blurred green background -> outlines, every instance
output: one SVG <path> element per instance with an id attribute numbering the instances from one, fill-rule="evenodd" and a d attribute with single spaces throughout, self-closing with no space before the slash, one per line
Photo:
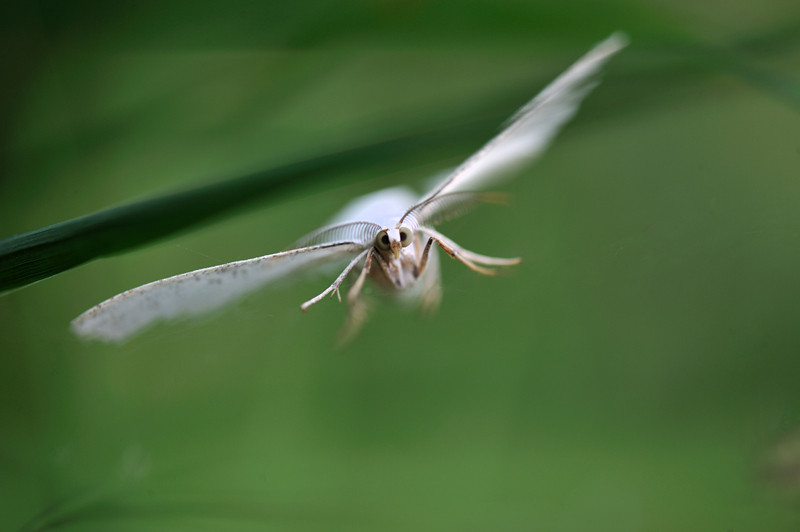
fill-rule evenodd
<path id="1" fill-rule="evenodd" d="M 800 288 L 800 5 L 794 0 L 736 2 L 648 1 L 383 1 L 373 2 L 24 2 L 0 7 L 3 82 L 0 103 L 0 238 L 99 210 L 382 139 L 490 116 L 500 122 L 594 44 L 615 30 L 626 30 L 633 43 L 612 61 L 602 83 L 545 156 L 506 188 L 514 198 L 510 207 L 482 207 L 442 229 L 466 248 L 491 255 L 524 257 L 525 263 L 497 279 L 481 277 L 452 261 L 443 261 L 444 301 L 432 319 L 380 303 L 362 334 L 344 350 L 333 347 L 346 310 L 332 301 L 303 314 L 297 306 L 327 286 L 327 278 L 312 278 L 264 291 L 213 317 L 157 327 L 121 347 L 81 342 L 69 334 L 68 321 L 98 301 L 139 284 L 193 269 L 277 251 L 318 226 L 353 196 L 398 183 L 422 186 L 431 175 L 463 160 L 494 133 L 477 127 L 471 141 L 445 142 L 435 151 L 311 185 L 299 181 L 289 194 L 147 247 L 86 265 L 0 297 L 0 522 L 9 530 L 800 530 L 800 338 L 797 295 Z"/>

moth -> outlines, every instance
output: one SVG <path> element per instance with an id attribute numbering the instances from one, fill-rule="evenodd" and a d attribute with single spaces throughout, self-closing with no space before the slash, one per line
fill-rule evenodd
<path id="1" fill-rule="evenodd" d="M 491 201 L 492 196 L 481 191 L 542 153 L 563 125 L 575 114 L 581 101 L 595 87 L 600 69 L 608 59 L 626 45 L 626 37 L 617 32 L 598 44 L 513 115 L 496 136 L 420 198 L 406 187 L 395 187 L 379 191 L 352 201 L 326 226 L 302 238 L 286 251 L 206 268 L 162 279 L 128 290 L 94 306 L 72 321 L 72 330 L 79 336 L 110 342 L 122 342 L 156 322 L 198 315 L 217 309 L 267 285 L 309 269 L 318 269 L 337 263 L 345 266 L 332 283 L 320 293 L 299 306 L 304 312 L 326 297 L 336 295 L 341 300 L 340 288 L 349 276 L 355 277 L 346 296 L 350 310 L 347 329 L 354 333 L 365 316 L 365 307 L 360 294 L 366 280 L 370 279 L 386 291 L 425 309 L 436 309 L 441 298 L 440 275 L 437 248 L 479 274 L 493 275 L 498 269 L 519 264 L 520 258 L 495 258 L 469 251 L 434 228 L 439 222 L 462 214 L 477 202 Z"/>

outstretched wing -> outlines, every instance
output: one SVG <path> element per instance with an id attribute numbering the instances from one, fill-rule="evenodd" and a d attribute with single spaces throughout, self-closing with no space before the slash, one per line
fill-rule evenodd
<path id="1" fill-rule="evenodd" d="M 122 342 L 156 322 L 206 313 L 221 307 L 249 293 L 295 272 L 352 259 L 365 249 L 359 242 L 345 241 L 305 247 L 202 269 L 155 281 L 119 294 L 91 308 L 72 321 L 72 330 L 79 336 L 110 342 Z"/>
<path id="2" fill-rule="evenodd" d="M 616 33 L 597 45 L 542 91 L 510 118 L 505 129 L 457 168 L 422 199 L 421 204 L 437 196 L 457 192 L 479 190 L 505 176 L 513 169 L 541 154 L 563 125 L 575 114 L 581 101 L 596 84 L 594 77 L 609 58 L 627 44 L 626 36 Z M 443 207 L 450 202 L 444 202 Z"/>

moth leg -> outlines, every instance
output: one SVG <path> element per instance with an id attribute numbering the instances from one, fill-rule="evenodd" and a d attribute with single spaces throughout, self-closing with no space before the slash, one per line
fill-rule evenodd
<path id="1" fill-rule="evenodd" d="M 434 239 L 429 237 L 426 243 L 417 267 L 416 276 L 417 278 L 421 277 L 427 265 L 429 255 Z"/>
<path id="2" fill-rule="evenodd" d="M 424 232 L 434 239 L 441 248 L 452 257 L 457 259 L 474 271 L 487 275 L 496 275 L 496 271 L 480 266 L 509 266 L 516 265 L 522 262 L 522 258 L 499 258 L 486 256 L 464 249 L 452 240 L 431 228 L 421 227 L 420 231 Z"/>
<path id="3" fill-rule="evenodd" d="M 338 336 L 337 343 L 339 347 L 343 347 L 354 339 L 360 331 L 367 318 L 369 308 L 368 301 L 363 298 L 357 300 L 349 308 L 347 318 L 343 327 Z"/>
<path id="4" fill-rule="evenodd" d="M 370 248 L 364 265 L 358 277 L 348 292 L 347 301 L 349 305 L 353 305 L 357 303 L 359 295 L 364 284 L 365 279 L 371 268 L 373 256 L 374 256 L 374 248 Z"/>
<path id="5" fill-rule="evenodd" d="M 369 253 L 358 277 L 351 287 L 347 294 L 348 312 L 347 318 L 344 326 L 339 336 L 338 343 L 341 347 L 348 343 L 357 335 L 365 321 L 368 314 L 368 309 L 367 302 L 362 298 L 358 298 L 367 275 L 371 269 L 373 257 L 375 256 L 374 248 L 371 248 Z"/>
<path id="6" fill-rule="evenodd" d="M 371 246 L 370 248 L 358 254 L 346 267 L 331 285 L 321 293 L 313 298 L 307 301 L 300 306 L 300 309 L 305 312 L 312 305 L 320 301 L 326 296 L 333 293 L 339 294 L 339 288 L 346 277 L 349 273 L 358 263 L 362 258 L 372 250 Z"/>
<path id="7" fill-rule="evenodd" d="M 423 314 L 430 315 L 436 312 L 440 305 L 442 297 L 442 290 L 439 276 L 435 276 L 426 287 L 421 299 L 419 307 Z"/>
<path id="8" fill-rule="evenodd" d="M 460 251 L 464 251 L 456 245 L 452 241 L 447 244 L 438 239 L 434 238 L 434 239 L 441 249 L 453 258 L 457 259 L 470 269 L 478 273 L 489 276 L 493 276 L 497 274 L 497 271 L 492 269 L 481 266 L 464 256 Z"/>

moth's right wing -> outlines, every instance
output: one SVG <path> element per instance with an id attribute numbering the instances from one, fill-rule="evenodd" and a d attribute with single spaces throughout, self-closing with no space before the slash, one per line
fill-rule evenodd
<path id="1" fill-rule="evenodd" d="M 119 294 L 91 308 L 72 321 L 71 328 L 78 336 L 116 343 L 122 342 L 156 322 L 199 315 L 222 307 L 268 284 L 306 270 L 353 260 L 360 253 L 365 250 L 363 243 L 351 241 L 340 241 L 313 245 L 255 258 L 233 262 L 194 271 L 155 281 Z"/>
<path id="2" fill-rule="evenodd" d="M 458 192 L 481 190 L 509 175 L 510 171 L 540 155 L 559 131 L 576 112 L 582 100 L 597 83 L 596 76 L 607 60 L 627 44 L 627 39 L 622 33 L 615 33 L 597 45 L 562 74 L 511 117 L 502 131 L 482 148 L 463 163 L 424 197 L 421 202 L 429 201 L 436 196 Z"/>

